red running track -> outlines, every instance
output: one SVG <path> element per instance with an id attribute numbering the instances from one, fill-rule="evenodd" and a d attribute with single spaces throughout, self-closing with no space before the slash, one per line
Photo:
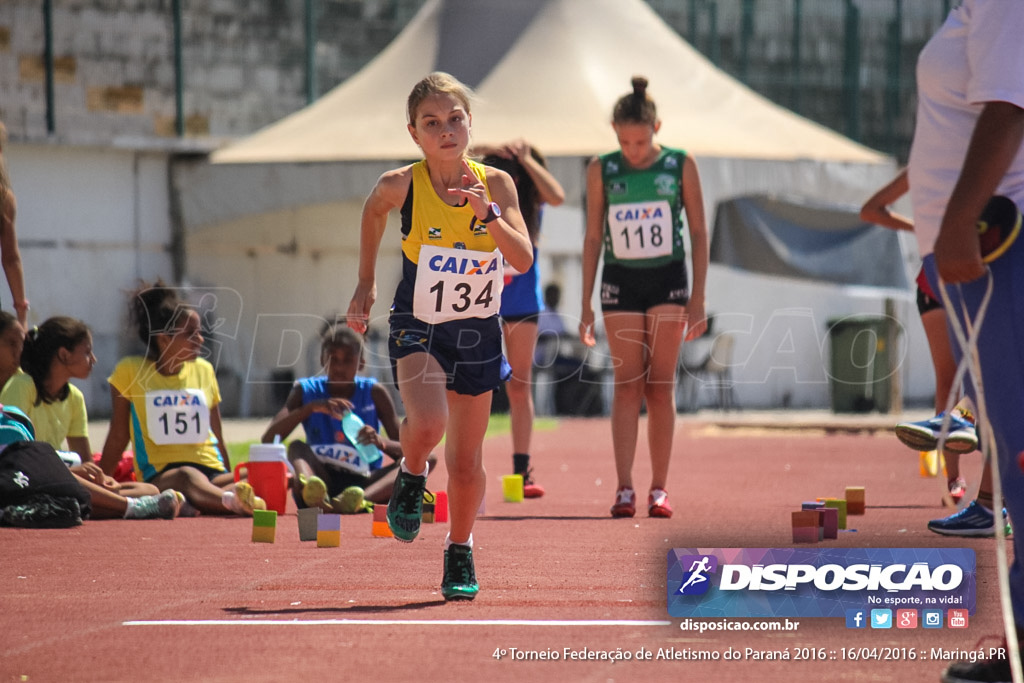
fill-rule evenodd
<path id="1" fill-rule="evenodd" d="M 635 681 L 639 680 L 792 681 L 935 681 L 946 663 L 930 660 L 931 648 L 970 649 L 980 637 L 1001 631 L 992 541 L 941 538 L 925 530 L 925 521 L 939 515 L 940 481 L 918 477 L 917 457 L 888 435 L 720 430 L 680 421 L 669 489 L 676 513 L 672 520 L 608 518 L 615 485 L 608 421 L 564 419 L 556 431 L 535 434 L 534 472 L 549 494 L 541 499 L 509 504 L 501 500 L 500 475 L 510 471 L 510 438 L 491 438 L 484 447 L 489 480 L 485 514 L 475 528 L 479 597 L 473 603 L 445 604 L 439 593 L 444 525 L 427 525 L 412 545 L 371 537 L 369 515 L 343 517 L 342 548 L 323 549 L 299 541 L 294 510 L 280 520 L 275 545 L 251 543 L 249 519 L 209 517 L 168 521 L 91 521 L 71 530 L 0 529 L 0 681 L 408 681 Z M 804 619 L 794 632 L 686 632 L 665 611 L 666 552 L 673 547 L 790 547 L 789 512 L 815 496 L 842 496 L 846 485 L 865 485 L 869 510 L 832 546 L 895 547 L 970 547 L 978 551 L 978 609 L 967 631 L 853 631 L 840 619 Z M 730 647 L 746 655 L 738 661 L 609 661 L 565 658 L 603 652 L 726 652 Z M 928 655 L 913 661 L 843 661 L 841 648 L 910 648 Z M 745 650 L 796 652 L 801 648 L 826 649 L 826 660 L 754 660 Z M 646 489 L 650 473 L 646 447 L 641 443 L 635 465 L 637 488 Z M 536 655 L 558 653 L 559 660 L 527 661 L 508 655 L 513 649 Z M 963 459 L 970 481 L 977 482 L 978 455 Z M 431 489 L 444 482 L 443 464 L 430 478 Z"/>

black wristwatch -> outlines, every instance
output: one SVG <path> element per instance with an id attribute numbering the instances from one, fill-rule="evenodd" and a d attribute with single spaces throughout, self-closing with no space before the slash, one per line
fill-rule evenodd
<path id="1" fill-rule="evenodd" d="M 501 210 L 499 205 L 495 202 L 491 202 L 488 207 L 488 214 L 482 219 L 478 219 L 478 222 L 482 224 L 486 224 L 495 220 L 501 216 Z"/>

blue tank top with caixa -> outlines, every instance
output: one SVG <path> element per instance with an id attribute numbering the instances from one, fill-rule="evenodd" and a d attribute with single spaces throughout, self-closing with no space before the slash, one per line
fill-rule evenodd
<path id="1" fill-rule="evenodd" d="M 322 412 L 314 412 L 302 423 L 306 434 L 307 443 L 314 445 L 341 443 L 356 447 L 342 434 L 342 422 Z M 380 432 L 380 424 L 372 394 L 372 387 L 376 382 L 376 378 L 356 376 L 354 380 L 356 388 L 354 394 L 349 400 L 353 405 L 353 412 L 366 424 Z M 328 389 L 326 376 L 316 376 L 298 380 L 302 393 L 303 406 L 315 401 L 331 399 Z"/>

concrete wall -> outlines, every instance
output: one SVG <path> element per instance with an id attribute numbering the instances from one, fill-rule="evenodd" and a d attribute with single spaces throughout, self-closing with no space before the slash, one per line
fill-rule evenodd
<path id="1" fill-rule="evenodd" d="M 173 280 L 171 213 L 169 209 L 168 153 L 47 145 L 12 145 L 4 151 L 19 205 L 17 229 L 25 273 L 27 295 L 31 303 L 30 324 L 36 324 L 53 315 L 69 315 L 82 319 L 92 327 L 97 364 L 89 381 L 76 382 L 83 390 L 92 415 L 107 415 L 110 403 L 106 379 L 120 356 L 132 346 L 126 329 L 127 293 L 140 278 Z M 10 294 L 5 290 L 0 293 L 4 308 L 10 309 Z"/>
<path id="2" fill-rule="evenodd" d="M 54 110 L 56 139 L 77 143 L 175 135 L 175 103 L 174 32 L 171 0 L 53 0 Z M 305 0 L 182 0 L 183 121 L 187 137 L 241 137 L 306 105 Z M 3 0 L 0 4 L 0 115 L 15 140 L 47 138 L 43 14 L 40 0 Z M 319 0 L 316 5 L 316 93 L 325 92 L 350 76 L 388 44 L 420 6 L 423 0 Z"/>

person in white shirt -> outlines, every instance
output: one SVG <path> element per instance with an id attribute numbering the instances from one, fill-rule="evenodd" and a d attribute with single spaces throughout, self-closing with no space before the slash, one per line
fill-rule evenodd
<path id="1" fill-rule="evenodd" d="M 940 276 L 952 305 L 951 316 L 975 318 L 991 277 L 992 297 L 983 320 L 978 349 L 988 419 L 992 427 L 1001 484 L 1010 518 L 1024 520 L 1024 473 L 1018 465 L 1017 454 L 1024 450 L 1024 420 L 1020 419 L 1024 396 L 1024 359 L 1018 350 L 1024 330 L 1024 240 L 1017 239 L 1001 257 L 985 266 L 975 224 L 992 195 L 1006 195 L 1019 206 L 1024 202 L 1024 47 L 1024 3 L 1001 0 L 963 0 L 924 47 L 917 64 L 918 105 L 916 127 L 909 160 L 909 180 L 916 234 L 930 284 L 941 297 Z M 951 665 L 943 675 L 943 681 L 1010 681 L 1010 662 L 1006 657 Z M 1010 569 L 1010 596 L 1018 629 L 1024 622 L 1024 534 L 1014 534 L 1014 557 Z"/>

